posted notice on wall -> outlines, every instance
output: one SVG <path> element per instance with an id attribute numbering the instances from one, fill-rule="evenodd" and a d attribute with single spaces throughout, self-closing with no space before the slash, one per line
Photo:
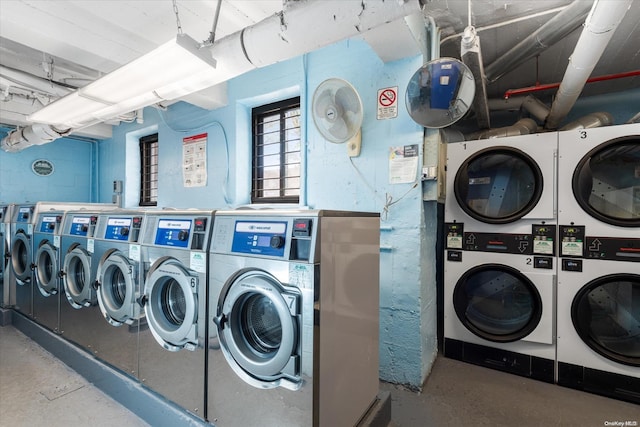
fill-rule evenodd
<path id="1" fill-rule="evenodd" d="M 206 186 L 207 180 L 207 168 L 206 157 L 207 133 L 200 134 L 183 138 L 183 183 L 184 187 L 199 187 Z"/>
<path id="2" fill-rule="evenodd" d="M 418 155 L 419 149 L 417 144 L 412 145 L 398 146 L 390 147 L 389 164 L 389 183 L 394 184 L 413 183 L 416 179 L 418 167 Z"/>

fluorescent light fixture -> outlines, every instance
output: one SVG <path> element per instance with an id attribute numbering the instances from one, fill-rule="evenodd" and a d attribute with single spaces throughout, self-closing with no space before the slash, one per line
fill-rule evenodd
<path id="1" fill-rule="evenodd" d="M 186 34 L 178 34 L 175 39 L 164 44 L 150 52 L 81 88 L 55 101 L 30 115 L 28 119 L 33 122 L 53 125 L 59 128 L 80 128 L 111 119 L 120 115 L 163 101 L 176 99 L 209 87 L 219 82 L 215 75 L 216 60 L 212 57 L 209 49 L 200 49 L 200 44 Z"/>

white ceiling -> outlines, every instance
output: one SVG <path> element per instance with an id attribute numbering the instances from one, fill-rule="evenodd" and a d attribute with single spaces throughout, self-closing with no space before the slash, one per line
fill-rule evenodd
<path id="1" fill-rule="evenodd" d="M 52 92 L 6 73 L 12 70 L 19 70 L 40 79 L 51 80 L 73 88 L 82 86 L 174 38 L 178 29 L 172 0 L 138 0 L 132 1 L 94 0 L 0 0 L 0 89 L 4 92 L 0 101 L 0 124 L 26 125 L 25 116 L 50 101 Z M 511 47 L 541 26 L 558 12 L 536 15 L 541 12 L 568 5 L 570 0 L 548 0 L 533 2 L 518 0 L 471 0 L 471 23 L 479 30 L 485 67 Z M 500 97 L 507 89 L 561 81 L 571 53 L 582 30 L 578 28 L 567 37 L 488 86 L 489 97 Z M 640 69 L 640 0 L 635 0 L 592 75 L 611 74 Z M 216 33 L 218 40 L 275 14 L 283 9 L 283 0 L 223 0 Z M 442 30 L 441 55 L 459 57 L 460 34 L 468 24 L 468 0 L 432 0 L 426 2 L 428 13 Z M 419 54 L 419 49 L 403 20 L 387 24 L 362 35 L 384 61 Z M 183 32 L 200 41 L 207 40 L 213 24 L 217 0 L 177 0 L 178 17 Z M 640 76 L 589 85 L 583 94 L 621 91 L 640 86 Z M 328 8 L 335 7 L 335 2 L 320 0 L 325 2 Z M 342 0 L 363 2 L 380 0 Z M 525 19 L 510 23 L 515 17 Z M 308 0 L 289 0 L 301 3 Z"/>

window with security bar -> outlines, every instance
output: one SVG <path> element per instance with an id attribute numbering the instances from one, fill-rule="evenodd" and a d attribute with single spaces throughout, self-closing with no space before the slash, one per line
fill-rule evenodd
<path id="1" fill-rule="evenodd" d="M 253 136 L 252 194 L 251 199 L 252 203 L 299 203 L 301 174 L 300 98 L 297 97 L 275 103 L 257 107 L 252 110 Z"/>
<path id="2" fill-rule="evenodd" d="M 158 134 L 141 137 L 139 141 L 140 149 L 140 159 L 141 163 L 140 172 L 140 197 L 139 206 L 157 206 L 158 186 Z"/>

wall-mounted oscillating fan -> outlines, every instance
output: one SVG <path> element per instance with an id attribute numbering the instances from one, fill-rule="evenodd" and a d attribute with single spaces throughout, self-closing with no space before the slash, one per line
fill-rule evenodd
<path id="1" fill-rule="evenodd" d="M 361 134 L 360 130 L 363 120 L 362 103 L 357 92 L 351 84 L 341 79 L 333 78 L 324 81 L 318 86 L 313 96 L 312 106 L 314 123 L 321 134 L 329 141 L 335 143 L 343 143 L 348 142 L 347 147 L 349 156 L 354 157 L 360 155 L 361 141 Z"/>

